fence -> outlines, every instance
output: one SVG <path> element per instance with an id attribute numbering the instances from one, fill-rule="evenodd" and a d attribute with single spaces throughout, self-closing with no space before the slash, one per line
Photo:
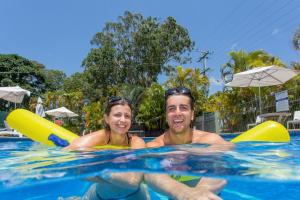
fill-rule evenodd
<path id="1" fill-rule="evenodd" d="M 221 123 L 219 119 L 219 115 L 217 111 L 216 113 L 204 113 L 204 115 L 197 117 L 196 118 L 194 124 L 193 124 L 195 129 L 202 130 L 210 132 L 218 132 L 219 134 L 221 128 L 220 125 Z"/>
<path id="2" fill-rule="evenodd" d="M 259 114 L 259 101 L 257 97 L 252 100 L 247 102 L 236 106 L 241 108 L 242 112 L 230 117 L 234 117 L 239 120 L 237 124 L 233 128 L 228 128 L 226 123 L 226 119 L 220 119 L 218 113 L 206 113 L 202 116 L 197 117 L 195 123 L 195 128 L 202 130 L 220 133 L 221 132 L 242 132 L 247 130 L 247 124 L 255 123 L 256 118 Z M 287 121 L 293 119 L 294 112 L 300 110 L 300 87 L 296 87 L 293 89 L 288 90 L 289 108 L 287 112 L 291 113 L 291 116 L 287 118 Z M 262 113 L 269 113 L 276 112 L 276 108 L 275 93 L 261 97 Z"/>

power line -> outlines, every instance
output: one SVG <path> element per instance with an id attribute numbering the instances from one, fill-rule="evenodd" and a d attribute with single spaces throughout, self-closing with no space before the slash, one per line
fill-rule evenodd
<path id="1" fill-rule="evenodd" d="M 245 3 L 247 1 L 239 1 L 239 5 L 238 3 L 232 10 L 227 13 L 227 16 L 224 17 L 222 21 L 220 21 L 220 23 L 213 28 L 208 35 L 212 38 L 213 37 L 216 35 L 218 35 L 217 33 L 221 31 L 224 26 L 225 22 L 229 20 Z"/>
<path id="2" fill-rule="evenodd" d="M 269 9 L 267 9 L 268 12 L 265 11 L 262 16 L 265 16 L 257 23 L 259 24 L 255 24 L 254 27 L 249 27 L 251 26 L 247 25 L 247 29 L 242 29 L 241 33 L 240 31 L 240 36 L 239 36 L 230 42 L 231 43 L 235 43 L 240 40 L 246 38 L 258 29 L 256 28 L 262 26 L 263 28 L 267 27 L 263 24 L 266 22 L 266 19 L 269 19 L 270 16 L 274 15 L 274 13 L 278 14 L 281 11 L 293 1 L 286 1 L 284 5 L 280 5 L 282 6 L 276 8 L 272 7 L 269 7 Z M 222 45 L 219 45 L 219 48 L 215 51 L 221 50 L 219 49 L 224 49 Z M 273 3 L 272 6 L 274 6 Z M 280 1 L 275 1 L 278 2 Z M 257 17 L 256 15 L 255 17 Z M 273 8 L 275 9 L 272 9 Z"/>
<path id="3" fill-rule="evenodd" d="M 294 13 L 296 12 L 292 12 L 290 11 L 296 10 L 299 6 L 295 7 L 292 8 L 294 9 L 289 9 L 287 12 L 283 13 L 281 15 L 277 15 L 279 16 L 275 19 L 279 18 L 278 19 L 285 17 L 284 16 L 290 15 L 288 14 L 290 13 Z M 288 20 L 283 23 L 282 28 L 285 27 L 286 27 L 287 24 L 291 24 L 292 19 L 296 19 L 299 19 L 296 17 L 298 16 L 294 17 L 291 19 L 288 19 Z M 274 24 L 274 22 L 278 22 L 276 20 L 272 20 L 271 22 L 270 20 L 268 24 Z M 224 50 L 220 52 L 224 52 L 225 48 L 221 49 L 223 48 L 219 48 L 216 50 Z M 252 33 L 252 37 L 253 37 L 259 33 L 260 32 L 256 31 L 254 36 Z M 263 37 L 260 37 L 260 39 L 258 41 L 261 41 Z M 251 40 L 246 40 L 250 43 Z M 251 43 L 252 46 L 255 43 Z M 258 42 L 256 41 L 255 41 L 256 44 Z M 268 36 L 270 35 L 266 36 L 266 37 L 270 37 Z M 281 9 L 283 7 L 282 5 Z"/>
<path id="4" fill-rule="evenodd" d="M 246 16 L 246 17 L 244 20 L 242 17 L 238 18 L 242 20 L 239 21 L 243 22 L 241 27 L 233 26 L 235 27 L 234 32 L 233 31 L 230 35 L 234 36 L 242 30 L 249 28 L 249 23 L 248 19 L 251 19 L 252 16 L 256 16 L 254 17 L 259 18 L 259 15 L 263 12 L 260 12 L 265 10 L 264 5 L 269 6 L 269 4 L 265 4 L 265 3 L 269 2 L 265 0 L 266 1 L 261 1 L 261 3 L 257 5 L 257 6 L 250 10 L 251 9 L 247 10 L 250 11 Z M 222 45 L 220 45 L 221 42 L 224 41 L 226 41 L 221 37 L 219 41 L 218 40 L 219 47 L 222 47 Z M 236 24 L 239 24 L 237 21 Z M 265 13 L 264 11 L 263 13 Z M 224 44 L 223 46 L 225 46 Z"/>
<path id="5" fill-rule="evenodd" d="M 266 26 L 260 29 L 257 29 L 253 34 L 248 36 L 249 40 L 246 40 L 248 43 L 252 43 L 251 40 L 251 39 L 255 39 L 256 38 L 255 36 L 257 35 L 265 29 L 265 27 L 270 27 L 274 25 L 281 19 L 283 19 L 283 17 L 287 16 L 291 13 L 293 13 L 290 11 L 296 10 L 294 9 L 300 8 L 300 6 L 296 7 L 293 7 L 293 9 L 289 10 L 281 15 L 278 15 L 278 17 L 272 21 L 268 21 L 271 22 L 264 25 Z M 284 27 L 288 24 L 291 24 L 289 23 L 294 21 L 290 19 L 287 19 L 287 20 L 283 22 L 283 23 L 279 25 L 280 28 Z M 295 17 L 291 18 L 294 19 L 295 19 Z M 256 39 L 255 43 L 257 41 Z M 298 12 L 297 15 L 298 17 Z M 245 38 L 247 39 L 247 37 Z"/>
<path id="6" fill-rule="evenodd" d="M 252 43 L 248 46 L 246 46 L 250 49 L 253 47 L 257 46 L 259 44 L 263 41 L 265 41 L 269 39 L 270 39 L 272 38 L 268 35 L 264 37 L 262 37 L 258 40 L 256 40 L 256 41 Z M 281 27 L 282 31 L 280 32 L 285 32 L 289 30 L 290 29 L 283 29 L 286 27 L 296 27 L 294 26 L 299 25 L 299 22 L 294 23 L 296 22 L 292 23 L 293 24 L 289 23 L 286 23 L 285 26 L 283 26 Z M 291 26 L 286 26 L 289 25 Z M 279 32 L 278 34 L 280 34 Z"/>

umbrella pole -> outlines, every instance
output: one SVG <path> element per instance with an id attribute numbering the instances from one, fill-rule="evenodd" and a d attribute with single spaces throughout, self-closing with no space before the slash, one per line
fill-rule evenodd
<path id="1" fill-rule="evenodd" d="M 259 110 L 260 114 L 262 114 L 261 101 L 261 94 L 260 85 L 259 88 Z"/>

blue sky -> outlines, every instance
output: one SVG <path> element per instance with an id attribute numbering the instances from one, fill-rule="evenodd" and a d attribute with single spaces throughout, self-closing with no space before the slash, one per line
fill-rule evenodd
<path id="1" fill-rule="evenodd" d="M 156 17 L 162 22 L 169 16 L 173 16 L 179 24 L 188 29 L 190 36 L 195 43 L 198 50 L 192 52 L 193 62 L 184 67 L 202 67 L 197 61 L 201 51 L 212 51 L 213 53 L 207 61 L 207 66 L 211 68 L 208 74 L 211 80 L 210 94 L 222 89 L 222 82 L 220 76 L 220 68 L 229 58 L 227 54 L 230 50 L 244 49 L 248 51 L 259 49 L 264 49 L 271 55 L 279 57 L 287 65 L 292 61 L 300 62 L 300 54 L 293 50 L 292 43 L 292 38 L 296 28 L 300 26 L 300 1 L 296 0 L 183 0 L 109 0 L 51 0 L 46 1 L 32 0 L 1 0 L 0 13 L 1 26 L 0 31 L 0 54 L 7 54 L 14 53 L 29 59 L 38 61 L 43 64 L 49 69 L 56 69 L 64 71 L 68 75 L 83 71 L 81 64 L 91 48 L 90 41 L 95 33 L 101 31 L 106 22 L 116 22 L 118 16 L 122 16 L 126 10 L 148 16 Z M 160 82 L 164 79 L 161 75 Z"/>

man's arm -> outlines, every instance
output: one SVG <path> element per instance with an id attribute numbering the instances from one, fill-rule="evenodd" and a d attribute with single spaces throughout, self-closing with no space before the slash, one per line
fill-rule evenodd
<path id="1" fill-rule="evenodd" d="M 147 184 L 151 186 L 154 190 L 159 192 L 160 193 L 168 196 L 174 199 L 183 200 L 187 199 L 200 200 L 208 199 L 213 200 L 220 200 L 221 198 L 216 195 L 215 194 L 204 187 L 194 188 L 188 186 L 173 179 L 169 176 L 164 174 L 144 174 L 144 179 Z"/>
<path id="2" fill-rule="evenodd" d="M 212 152 L 210 153 L 217 152 L 222 152 L 232 150 L 235 146 L 234 144 L 223 139 L 220 135 L 213 133 L 203 131 L 195 130 L 194 131 L 194 135 L 192 143 L 209 144 L 210 146 L 201 150 L 206 150 L 203 152 Z"/>

